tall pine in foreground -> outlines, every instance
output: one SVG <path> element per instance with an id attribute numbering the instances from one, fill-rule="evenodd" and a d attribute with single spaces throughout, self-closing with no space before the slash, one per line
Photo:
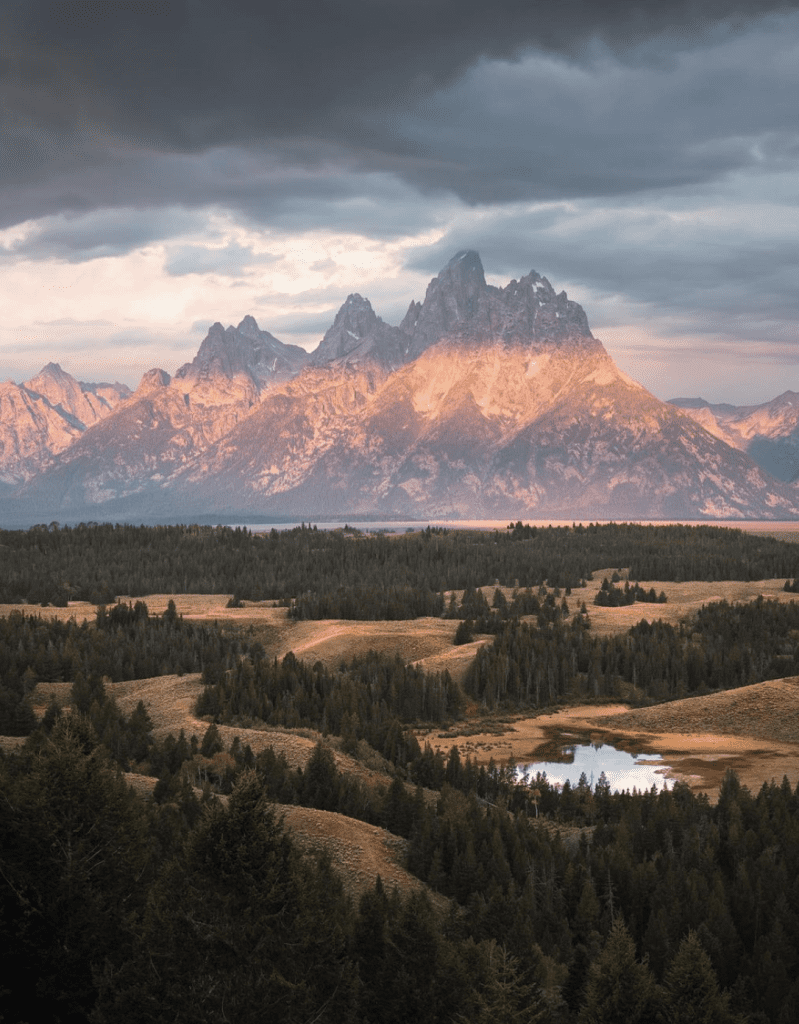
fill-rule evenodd
<path id="1" fill-rule="evenodd" d="M 657 991 L 654 979 L 646 963 L 636 959 L 635 943 L 621 918 L 616 916 L 602 952 L 589 969 L 584 1001 L 579 1017 L 579 1024 L 643 1024 L 653 1019 L 657 1003 Z"/>
<path id="2" fill-rule="evenodd" d="M 203 818 L 188 839 L 180 856 L 165 868 L 151 892 L 135 961 L 116 980 L 111 978 L 95 1021 L 137 1024 L 155 1021 L 259 1024 L 266 1020 L 290 1024 L 305 1021 L 347 1022 L 354 1006 L 354 979 L 346 953 L 348 924 L 346 905 L 328 863 L 304 864 L 298 857 L 254 773 L 248 771 L 235 788 L 226 807 L 218 803 L 208 807 Z"/>
<path id="3" fill-rule="evenodd" d="M 98 742 L 87 720 L 77 713 L 58 720 L 50 735 L 33 738 L 20 756 L 0 761 L 0 937 L 6 981 L 0 998 L 0 1015 L 7 1020 L 19 1019 L 20 1006 L 30 1020 L 85 1021 L 96 999 L 95 976 L 102 971 L 114 972 L 132 953 L 135 923 L 150 879 L 150 849 L 144 808 Z"/>
<path id="4" fill-rule="evenodd" d="M 731 1024 L 738 1019 L 730 1010 L 728 994 L 721 992 L 713 966 L 696 933 L 691 930 L 682 941 L 665 974 L 665 995 L 663 1015 L 664 1024 Z"/>

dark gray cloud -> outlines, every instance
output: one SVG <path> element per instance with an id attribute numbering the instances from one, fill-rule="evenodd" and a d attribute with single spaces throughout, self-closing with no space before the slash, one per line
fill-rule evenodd
<path id="1" fill-rule="evenodd" d="M 124 255 L 155 241 L 203 227 L 206 221 L 196 212 L 181 209 L 159 210 L 133 210 L 124 208 L 94 210 L 79 214 L 62 214 L 48 216 L 37 221 L 26 236 L 5 249 L 0 248 L 0 258 L 41 260 L 54 259 L 77 263 L 103 257 Z"/>
<path id="2" fill-rule="evenodd" d="M 766 19 L 745 34 L 708 39 L 704 46 L 673 53 L 669 61 L 628 64 L 606 48 L 596 45 L 580 63 L 530 53 L 514 63 L 483 61 L 446 90 L 427 98 L 424 104 L 405 111 L 394 127 L 396 137 L 415 149 L 416 159 L 407 161 L 401 173 L 420 186 L 449 186 L 469 202 L 485 203 L 532 199 L 617 196 L 711 182 L 732 171 L 770 166 L 796 166 L 799 136 L 795 114 L 799 77 L 795 46 L 799 17 Z"/>
<path id="3" fill-rule="evenodd" d="M 169 276 L 215 272 L 236 297 L 253 284 L 246 272 L 270 261 L 224 226 L 267 231 L 264 246 L 290 257 L 292 234 L 349 233 L 401 254 L 408 238 L 446 232 L 438 243 L 411 251 L 397 282 L 366 272 L 349 289 L 363 291 L 386 321 L 397 322 L 412 296 L 460 248 L 479 248 L 488 273 L 503 281 L 535 268 L 584 304 L 597 333 L 623 315 L 661 335 L 726 336 L 784 355 L 795 344 L 799 305 L 795 284 L 799 252 L 798 0 L 753 4 L 748 0 L 499 0 L 489 8 L 481 0 L 196 0 L 7 0 L 0 14 L 3 160 L 0 164 L 0 229 L 35 220 L 23 238 L 8 233 L 3 263 L 27 259 L 77 263 L 165 242 Z M 322 334 L 348 289 L 322 287 L 298 296 L 264 296 L 262 308 L 278 316 L 265 326 L 279 334 Z M 308 268 L 326 276 L 322 258 Z M 108 344 L 135 342 L 120 334 Z"/>
<path id="4" fill-rule="evenodd" d="M 25 129 L 32 120 L 55 135 L 81 131 L 81 119 L 128 140 L 186 148 L 241 142 L 245 138 L 315 135 L 332 121 L 358 108 L 402 106 L 450 82 L 482 56 L 510 59 L 529 47 L 576 56 L 596 37 L 620 52 L 655 35 L 684 39 L 704 35 L 719 23 L 751 17 L 751 5 L 743 0 L 607 0 L 600 5 L 592 0 L 498 0 L 488 10 L 482 0 L 276 0 L 232 0 L 222 6 L 214 0 L 88 2 L 80 0 L 7 0 L 4 27 L 6 38 L 4 72 L 12 96 L 29 120 L 17 121 L 19 137 L 32 139 Z M 762 0 L 757 13 L 794 6 L 785 2 Z M 46 135 L 38 144 L 46 151 L 51 143 Z"/>
<path id="5" fill-rule="evenodd" d="M 210 207 L 235 211 L 243 223 L 259 228 L 265 225 L 287 231 L 329 229 L 389 239 L 426 229 L 440 214 L 441 194 L 424 197 L 391 173 L 352 169 L 339 148 L 334 156 L 330 147 L 324 145 L 324 159 L 317 168 L 305 166 L 310 160 L 307 146 L 280 150 L 215 149 L 196 154 L 120 152 L 91 167 L 56 171 L 45 184 L 12 185 L 0 179 L 0 228 L 67 210 L 74 216 L 91 214 L 96 206 L 127 209 L 131 218 L 143 223 L 149 215 L 143 211 L 161 208 L 206 209 Z M 174 235 L 168 216 L 163 221 L 163 239 Z"/>
<path id="6" fill-rule="evenodd" d="M 556 289 L 567 288 L 571 297 L 584 304 L 594 330 L 619 323 L 620 305 L 627 306 L 627 315 L 663 334 L 721 335 L 744 339 L 799 343 L 799 294 L 793 284 L 799 271 L 799 206 L 791 192 L 792 175 L 774 175 L 755 182 L 743 175 L 711 190 L 677 190 L 655 197 L 598 202 L 555 203 L 532 209 L 516 206 L 483 208 L 460 220 L 434 245 L 407 250 L 407 269 L 434 275 L 453 253 L 467 247 L 479 249 L 488 276 L 501 283 L 534 270 L 547 276 Z"/>
<path id="7" fill-rule="evenodd" d="M 162 164 L 148 171 L 149 155 L 200 153 L 226 148 L 277 151 L 290 165 L 320 168 L 330 161 L 349 170 L 388 170 L 423 188 L 449 188 L 473 202 L 535 194 L 600 194 L 703 178 L 743 159 L 733 143 L 689 153 L 684 143 L 648 122 L 649 104 L 636 108 L 634 95 L 616 111 L 608 84 L 600 81 L 595 105 L 586 112 L 584 96 L 571 92 L 568 69 L 591 68 L 597 46 L 628 67 L 674 72 L 673 55 L 699 49 L 749 25 L 751 5 L 741 0 L 597 3 L 593 0 L 499 0 L 489 9 L 479 0 L 239 0 L 221 5 L 214 0 L 88 2 L 84 0 L 10 0 L 5 9 L 3 64 L 4 181 L 28 197 L 27 217 L 66 207 L 72 199 L 80 209 L 119 200 L 126 161 L 137 163 L 138 191 L 152 204 L 164 179 Z M 513 61 L 530 51 L 565 59 L 559 82 L 544 82 L 541 96 L 529 95 L 523 81 L 507 107 L 508 81 L 477 76 L 478 96 L 455 87 L 480 60 Z M 564 147 L 571 113 L 577 118 L 571 137 L 586 131 L 592 159 L 574 160 L 575 143 Z M 182 183 L 195 202 L 216 200 L 221 192 L 201 179 Z M 685 104 L 714 108 L 706 81 L 683 93 Z M 65 184 L 87 171 L 101 188 L 70 195 Z M 728 106 L 735 131 L 747 120 L 747 104 L 740 97 Z M 792 8 L 796 4 L 763 0 L 757 14 Z M 637 161 L 628 136 L 647 128 Z M 765 113 L 756 87 L 749 108 L 759 118 Z M 526 116 L 515 129 L 509 116 L 526 101 Z M 231 199 L 246 204 L 246 189 L 240 181 Z M 781 131 L 785 122 L 775 111 L 774 130 Z M 564 95 L 553 108 L 551 94 L 559 88 Z M 526 148 L 523 133 L 535 130 Z M 696 124 L 689 113 L 681 124 Z"/>

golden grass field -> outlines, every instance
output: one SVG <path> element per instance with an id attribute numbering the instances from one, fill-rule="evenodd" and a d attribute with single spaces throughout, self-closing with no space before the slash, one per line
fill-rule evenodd
<path id="1" fill-rule="evenodd" d="M 634 750 L 663 753 L 673 775 L 713 798 L 726 768 L 736 768 L 743 783 L 756 791 L 763 782 L 788 776 L 794 786 L 799 778 L 799 679 L 784 679 L 706 697 L 698 697 L 648 709 L 631 710 L 622 705 L 562 707 L 534 716 L 481 720 L 474 705 L 462 734 L 420 731 L 419 738 L 447 751 L 455 744 L 479 763 L 533 760 L 564 729 Z M 433 618 L 404 622 L 290 621 L 286 609 L 263 603 L 247 603 L 241 608 L 225 608 L 229 595 L 150 595 L 144 599 L 151 613 L 162 613 L 171 599 L 185 619 L 215 621 L 251 632 L 277 658 L 293 651 L 300 658 L 332 666 L 372 649 L 423 665 L 429 671 L 448 670 L 454 678 L 462 681 L 479 645 L 490 640 L 486 636 L 460 648 L 452 645 L 456 623 Z M 303 850 L 328 845 L 335 860 L 346 866 L 345 881 L 355 895 L 372 885 L 378 872 L 388 885 L 421 885 L 402 870 L 403 841 L 382 830 L 327 812 L 290 807 L 280 809 Z M 567 598 L 572 612 L 585 600 L 594 634 L 621 633 L 643 618 L 661 618 L 674 624 L 711 600 L 749 601 L 760 595 L 784 602 L 795 598 L 782 590 L 784 579 L 751 582 L 679 583 L 640 580 L 641 584 L 666 593 L 668 604 L 599 608 L 591 603 L 604 577 L 620 567 L 610 567 Z M 184 674 L 107 685 L 126 714 L 143 699 L 159 736 L 184 730 L 201 738 L 208 723 L 196 718 L 192 708 L 202 685 L 198 674 Z M 219 727 L 227 744 L 236 734 L 256 752 L 269 746 L 284 754 L 292 767 L 304 766 L 319 736 L 309 730 L 246 729 Z M 339 770 L 357 775 L 367 785 L 388 785 L 389 778 L 376 762 L 367 765 L 335 750 Z M 95 619 L 96 607 L 76 602 L 66 609 L 0 605 L 0 616 L 17 609 L 57 618 Z M 52 694 L 68 704 L 70 683 L 39 684 L 33 697 L 42 713 Z M 130 779 L 142 792 L 152 788 L 154 779 Z M 7 739 L 0 742 L 9 749 L 22 741 Z M 482 588 L 490 603 L 495 587 Z"/>

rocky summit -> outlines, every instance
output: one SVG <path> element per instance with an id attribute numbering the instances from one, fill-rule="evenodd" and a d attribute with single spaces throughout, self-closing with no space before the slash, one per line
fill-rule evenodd
<path id="1" fill-rule="evenodd" d="M 41 468 L 17 479 L 2 508 L 5 521 L 221 517 L 384 518 L 784 519 L 799 516 L 799 497 L 793 487 L 766 472 L 718 429 L 709 430 L 688 411 L 660 401 L 619 370 L 591 330 L 584 310 L 535 271 L 500 288 L 487 284 L 478 253 L 458 252 L 429 284 L 423 301 L 413 301 L 399 326 L 387 325 L 360 294 L 349 295 L 313 354 L 278 341 L 248 316 L 235 328 L 214 324 L 193 360 L 171 376 L 163 370 L 149 371 L 136 391 L 41 461 Z M 14 414 L 2 419 L 7 438 L 13 436 Z"/>

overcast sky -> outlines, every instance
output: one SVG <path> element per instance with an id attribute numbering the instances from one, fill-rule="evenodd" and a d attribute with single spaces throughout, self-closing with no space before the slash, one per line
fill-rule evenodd
<path id="1" fill-rule="evenodd" d="M 0 15 L 0 275 L 0 377 L 24 381 L 51 359 L 82 380 L 119 379 L 133 386 L 150 366 L 173 370 L 193 357 L 211 322 L 237 323 L 248 313 L 281 340 L 314 348 L 349 292 L 358 291 L 387 322 L 398 323 L 411 299 L 422 299 L 427 282 L 459 248 L 478 249 L 490 282 L 501 285 L 534 269 L 583 305 L 593 330 L 622 368 L 660 397 L 697 396 L 754 405 L 799 384 L 799 5 L 741 0 L 614 2 L 590 0 L 289 0 L 5 0 Z"/>

